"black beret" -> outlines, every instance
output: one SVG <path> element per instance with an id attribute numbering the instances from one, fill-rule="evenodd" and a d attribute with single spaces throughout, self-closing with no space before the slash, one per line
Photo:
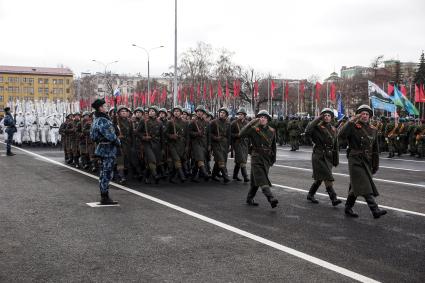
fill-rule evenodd
<path id="1" fill-rule="evenodd" d="M 92 108 L 96 109 L 96 110 L 106 103 L 104 99 L 97 99 L 91 104 Z"/>
<path id="2" fill-rule="evenodd" d="M 5 107 L 4 110 L 6 112 L 10 111 L 10 107 Z"/>

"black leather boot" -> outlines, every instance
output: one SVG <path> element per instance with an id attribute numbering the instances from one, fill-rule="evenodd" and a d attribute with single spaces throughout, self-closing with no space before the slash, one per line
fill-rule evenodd
<path id="1" fill-rule="evenodd" d="M 230 182 L 230 178 L 229 178 L 227 169 L 228 168 L 224 167 L 220 169 L 220 171 L 222 174 L 225 185 L 226 184 Z"/>
<path id="2" fill-rule="evenodd" d="M 220 181 L 218 174 L 219 172 L 219 168 L 215 165 L 214 164 L 212 172 L 211 179 L 218 182 Z"/>
<path id="3" fill-rule="evenodd" d="M 185 182 L 186 181 L 186 177 L 184 173 L 183 168 L 181 168 L 181 167 L 177 169 L 177 173 L 179 178 L 181 182 Z"/>
<path id="4" fill-rule="evenodd" d="M 241 167 L 241 171 L 243 178 L 244 182 L 247 183 L 251 180 L 249 179 L 246 167 Z"/>
<path id="5" fill-rule="evenodd" d="M 109 196 L 109 193 L 107 192 L 105 193 L 101 193 L 101 198 L 100 205 L 111 205 L 118 204 L 118 202 L 117 201 L 113 201 Z"/>
<path id="6" fill-rule="evenodd" d="M 319 202 L 314 196 L 320 186 L 321 182 L 315 181 L 311 186 L 311 187 L 307 195 L 307 200 L 311 201 L 313 203 L 318 204 Z"/>
<path id="7" fill-rule="evenodd" d="M 345 206 L 345 214 L 350 217 L 357 218 L 358 216 L 358 214 L 354 212 L 352 208 L 353 208 L 354 205 L 357 197 L 352 194 L 349 194 L 346 201 Z"/>
<path id="8" fill-rule="evenodd" d="M 386 210 L 382 210 L 378 208 L 378 206 L 375 201 L 374 197 L 371 195 L 367 195 L 369 196 L 365 196 L 365 199 L 371 211 L 373 216 L 375 219 L 379 218 L 384 215 L 388 213 L 387 212 Z"/>
<path id="9" fill-rule="evenodd" d="M 206 167 L 204 165 L 199 167 L 199 173 L 197 174 L 202 174 L 202 177 L 203 175 L 205 181 L 208 181 L 210 177 L 210 176 L 207 170 L 206 171 Z"/>
<path id="10" fill-rule="evenodd" d="M 259 204 L 255 202 L 253 198 L 247 198 L 246 203 L 250 206 L 258 206 Z"/>
<path id="11" fill-rule="evenodd" d="M 337 198 L 337 195 L 333 188 L 334 187 L 327 187 L 326 190 L 327 191 L 330 198 L 332 202 L 332 205 L 335 206 L 339 205 L 342 201 Z"/>
<path id="12" fill-rule="evenodd" d="M 241 181 L 243 180 L 239 178 L 238 175 L 240 168 L 241 167 L 237 164 L 236 163 L 234 168 L 233 175 L 233 180 L 240 181 Z"/>

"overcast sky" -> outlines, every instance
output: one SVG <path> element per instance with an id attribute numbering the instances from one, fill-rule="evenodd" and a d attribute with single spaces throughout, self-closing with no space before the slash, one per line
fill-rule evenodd
<path id="1" fill-rule="evenodd" d="M 314 74 L 323 80 L 334 70 L 339 73 L 341 66 L 363 65 L 368 66 L 373 58 L 381 54 L 387 59 L 418 62 L 421 51 L 425 48 L 425 0 L 298 0 L 294 1 L 272 0 L 178 0 L 178 53 L 193 47 L 200 41 L 208 43 L 215 48 L 225 48 L 235 53 L 234 62 L 244 66 L 250 66 L 262 73 L 269 73 L 287 78 L 306 78 Z M 147 59 L 142 50 L 132 47 L 132 42 L 147 48 L 162 45 L 166 47 L 151 52 L 151 75 L 158 76 L 167 71 L 174 61 L 174 0 L 24 0 L 0 0 L 0 24 L 1 30 L 0 53 L 0 65 L 13 65 L 55 67 L 62 64 L 71 68 L 75 73 L 103 71 L 103 67 L 90 60 L 96 59 L 105 63 L 116 60 L 120 62 L 110 66 L 113 72 L 147 75 Z"/>

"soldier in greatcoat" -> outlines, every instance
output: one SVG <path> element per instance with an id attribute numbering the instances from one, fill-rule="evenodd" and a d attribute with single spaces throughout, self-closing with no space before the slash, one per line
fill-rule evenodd
<path id="1" fill-rule="evenodd" d="M 245 108 L 240 108 L 237 112 L 238 118 L 231 123 L 232 148 L 234 151 L 235 155 L 234 159 L 235 163 L 233 174 L 233 179 L 237 181 L 243 181 L 238 177 L 239 169 L 241 172 L 245 183 L 249 182 L 249 179 L 246 166 L 248 157 L 249 138 L 241 138 L 240 133 L 243 127 L 244 127 L 249 123 L 246 119 L 247 114 Z"/>
<path id="2" fill-rule="evenodd" d="M 345 206 L 345 215 L 352 217 L 358 217 L 358 214 L 353 211 L 353 207 L 358 196 L 363 196 L 365 199 L 375 219 L 386 214 L 386 211 L 379 209 L 375 199 L 379 194 L 377 189 L 373 180 L 373 175 L 379 170 L 379 154 L 377 134 L 377 129 L 369 123 L 370 119 L 373 114 L 372 109 L 367 105 L 361 105 L 356 111 L 356 115 L 340 129 L 339 136 L 346 139 L 349 147 L 348 158 L 348 162 L 350 178 L 350 184 L 349 191 Z"/>
<path id="3" fill-rule="evenodd" d="M 311 122 L 306 129 L 305 134 L 312 139 L 313 144 L 312 163 L 314 181 L 307 195 L 307 199 L 313 203 L 318 203 L 318 200 L 314 196 L 323 181 L 326 187 L 326 190 L 332 202 L 332 205 L 335 206 L 341 203 L 341 200 L 337 199 L 337 195 L 333 187 L 334 179 L 332 173 L 332 168 L 337 166 L 339 162 L 339 158 L 337 132 L 336 128 L 331 123 L 334 116 L 333 110 L 329 108 L 324 108 L 321 112 L 320 116 Z"/>
<path id="4" fill-rule="evenodd" d="M 278 201 L 273 195 L 270 189 L 272 185 L 268 175 L 271 167 L 276 162 L 276 131 L 268 125 L 272 118 L 266 110 L 262 110 L 257 114 L 257 118 L 248 123 L 241 131 L 240 136 L 241 138 L 248 137 L 252 145 L 251 160 L 251 180 L 250 189 L 248 193 L 246 201 L 248 205 L 255 206 L 259 205 L 254 200 L 257 191 L 260 187 L 269 202 L 272 208 L 276 208 Z"/>

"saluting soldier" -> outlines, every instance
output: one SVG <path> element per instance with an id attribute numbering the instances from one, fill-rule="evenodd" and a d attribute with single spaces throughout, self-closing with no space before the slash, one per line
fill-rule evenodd
<path id="1" fill-rule="evenodd" d="M 248 123 L 241 131 L 240 136 L 242 138 L 248 137 L 252 145 L 251 162 L 251 180 L 250 189 L 247 196 L 246 204 L 253 206 L 259 206 L 254 200 L 258 188 L 261 188 L 263 193 L 269 202 L 272 208 L 276 208 L 278 201 L 273 195 L 270 189 L 272 185 L 268 176 L 270 167 L 276 162 L 276 131 L 268 125 L 272 118 L 266 110 L 262 110 L 257 114 L 257 118 Z"/>
<path id="2" fill-rule="evenodd" d="M 202 175 L 206 181 L 209 179 L 209 175 L 206 169 L 205 164 L 207 154 L 208 144 L 208 124 L 205 120 L 207 113 L 205 109 L 201 104 L 195 109 L 196 117 L 190 122 L 189 127 L 189 134 L 191 145 L 191 157 L 194 164 L 194 169 L 192 181 L 199 182 L 199 175 Z"/>
<path id="3" fill-rule="evenodd" d="M 319 117 L 312 121 L 307 127 L 305 132 L 306 136 L 311 137 L 313 144 L 312 162 L 313 172 L 313 177 L 314 181 L 307 195 L 307 199 L 313 203 L 319 203 L 317 199 L 314 196 L 323 181 L 325 184 L 326 190 L 332 202 L 332 205 L 335 206 L 341 203 L 341 200 L 337 199 L 337 195 L 333 187 L 334 179 L 332 173 L 332 167 L 338 165 L 339 159 L 337 132 L 336 128 L 331 123 L 334 116 L 333 110 L 329 108 L 324 108 L 321 112 Z"/>
<path id="4" fill-rule="evenodd" d="M 170 119 L 167 124 L 165 133 L 168 143 L 168 147 L 169 153 L 173 163 L 174 168 L 173 172 L 170 176 L 170 182 L 174 182 L 173 179 L 176 174 L 177 174 L 182 183 L 187 180 L 183 169 L 183 165 L 186 161 L 188 140 L 188 125 L 187 121 L 183 120 L 181 116 L 182 116 L 183 110 L 181 106 L 175 106 L 173 110 L 174 117 Z"/>
<path id="5" fill-rule="evenodd" d="M 141 122 L 140 123 L 137 132 L 142 141 L 144 152 L 144 158 L 148 168 L 149 172 L 147 172 L 145 182 L 149 184 L 149 178 L 148 173 L 155 179 L 155 183 L 159 183 L 160 177 L 157 172 L 157 168 L 161 165 L 162 160 L 161 152 L 163 144 L 163 134 L 162 123 L 157 120 L 157 117 L 159 110 L 156 106 L 151 106 L 148 108 L 149 118 Z"/>
<path id="6" fill-rule="evenodd" d="M 237 112 L 237 119 L 232 122 L 231 125 L 232 147 L 235 153 L 235 159 L 234 157 L 235 165 L 233 175 L 233 179 L 237 181 L 243 181 L 238 176 L 240 170 L 242 174 L 244 182 L 249 182 L 248 174 L 246 167 L 248 156 L 249 138 L 241 138 L 240 135 L 241 129 L 249 123 L 246 119 L 247 114 L 245 108 L 240 108 Z"/>
<path id="7" fill-rule="evenodd" d="M 388 213 L 384 210 L 379 209 L 375 199 L 379 194 L 373 180 L 373 175 L 379 170 L 379 153 L 377 135 L 377 129 L 370 124 L 369 121 L 373 114 L 372 109 L 367 105 L 361 105 L 356 111 L 356 116 L 354 117 L 342 127 L 339 133 L 339 137 L 346 138 L 348 142 L 349 149 L 348 156 L 348 162 L 350 178 L 350 184 L 349 191 L 345 206 L 345 215 L 352 217 L 358 217 L 358 214 L 353 211 L 353 207 L 358 196 L 363 196 L 365 199 L 374 217 L 377 218 Z"/>
<path id="8" fill-rule="evenodd" d="M 120 145 L 120 141 L 115 132 L 114 127 L 110 119 L 104 106 L 105 102 L 103 99 L 97 99 L 92 104 L 92 106 L 95 110 L 95 118 L 90 132 L 90 136 L 93 141 L 97 143 L 95 154 L 101 158 L 101 170 L 99 178 L 99 184 L 101 196 L 101 205 L 106 205 L 117 204 L 117 202 L 112 200 L 109 196 L 109 183 L 112 177 L 112 173 L 118 148 Z"/>
<path id="9" fill-rule="evenodd" d="M 213 180 L 219 181 L 218 177 L 219 171 L 223 177 L 224 183 L 230 182 L 226 165 L 227 165 L 227 159 L 231 140 L 230 129 L 230 124 L 228 118 L 229 113 L 227 108 L 223 107 L 219 109 L 219 117 L 213 120 L 210 124 L 211 146 L 214 158 L 214 163 L 212 175 Z"/>

